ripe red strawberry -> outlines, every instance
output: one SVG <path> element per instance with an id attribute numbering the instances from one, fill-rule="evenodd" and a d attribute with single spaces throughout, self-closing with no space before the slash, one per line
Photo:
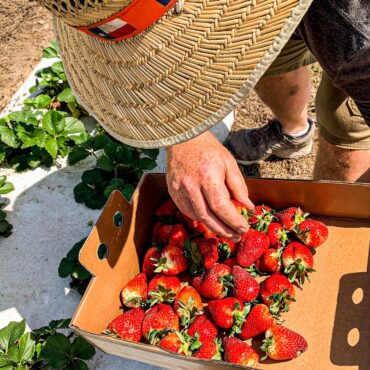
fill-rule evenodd
<path id="1" fill-rule="evenodd" d="M 167 217 L 171 218 L 175 217 L 177 210 L 177 208 L 175 204 L 172 199 L 168 199 L 162 203 L 161 204 L 157 209 L 154 214 L 158 217 Z"/>
<path id="2" fill-rule="evenodd" d="M 205 298 L 214 299 L 219 299 L 225 297 L 231 284 L 231 275 L 230 277 L 231 270 L 229 266 L 221 264 L 216 264 L 207 270 L 202 277 L 199 289 L 197 289 Z"/>
<path id="3" fill-rule="evenodd" d="M 231 258 L 230 258 L 222 262 L 224 264 L 230 267 L 231 268 L 233 268 L 237 263 L 237 258 L 235 257 Z"/>
<path id="4" fill-rule="evenodd" d="M 311 252 L 307 247 L 300 243 L 296 242 L 292 242 L 285 248 L 282 254 L 282 261 L 285 268 L 284 273 L 288 275 L 289 281 L 293 282 L 298 278 L 299 283 L 303 284 L 306 277 L 309 281 L 308 273 L 316 270 L 313 269 L 314 261 L 313 256 Z"/>
<path id="5" fill-rule="evenodd" d="M 219 254 L 225 259 L 227 259 L 231 257 L 231 256 L 235 256 L 237 251 L 237 245 L 236 243 L 231 241 L 228 239 L 224 238 L 220 238 L 218 242 L 218 246 Z"/>
<path id="6" fill-rule="evenodd" d="M 259 292 L 259 284 L 249 273 L 239 266 L 235 265 L 232 270 L 233 282 L 233 296 L 243 302 L 251 302 L 255 300 L 258 296 Z"/>
<path id="7" fill-rule="evenodd" d="M 141 328 L 145 313 L 145 311 L 141 308 L 134 308 L 129 310 L 117 317 L 108 325 L 107 334 L 118 335 L 121 339 L 135 342 L 139 342 L 141 340 L 142 334 Z"/>
<path id="8" fill-rule="evenodd" d="M 280 271 L 281 267 L 281 254 L 278 250 L 273 248 L 270 248 L 264 252 L 260 259 L 256 261 L 256 266 L 260 272 L 273 272 Z"/>
<path id="9" fill-rule="evenodd" d="M 248 211 L 248 221 L 250 225 L 254 228 L 259 231 L 267 232 L 268 225 L 274 220 L 274 210 L 273 210 L 268 206 L 262 205 L 258 205 L 252 210 Z"/>
<path id="10" fill-rule="evenodd" d="M 227 329 L 232 329 L 232 334 L 241 332 L 241 328 L 246 316 L 249 311 L 249 307 L 244 308 L 243 303 L 239 300 L 232 297 L 222 299 L 209 301 L 208 308 L 211 314 L 214 321 L 220 328 Z"/>
<path id="11" fill-rule="evenodd" d="M 269 247 L 270 243 L 268 237 L 263 232 L 257 231 L 253 229 L 249 229 L 247 233 L 242 235 L 242 237 L 238 244 L 238 248 L 237 261 L 240 266 L 244 267 L 248 267 L 258 260 L 261 256 Z"/>
<path id="12" fill-rule="evenodd" d="M 257 352 L 251 347 L 247 344 L 240 340 L 236 338 L 230 337 L 225 337 L 223 340 L 224 353 L 224 357 L 227 362 L 233 363 L 241 365 L 250 367 L 254 367 L 258 366 L 259 362 L 259 356 Z"/>
<path id="13" fill-rule="evenodd" d="M 171 332 L 163 337 L 159 342 L 158 345 L 159 346 L 169 351 L 181 354 L 184 354 L 182 347 L 182 344 L 180 338 L 181 334 L 178 332 Z"/>
<path id="14" fill-rule="evenodd" d="M 169 245 L 162 249 L 160 258 L 156 264 L 156 268 L 154 272 L 160 272 L 165 275 L 176 275 L 187 270 L 188 266 L 188 262 L 183 253 L 183 249 L 179 247 L 171 245 Z"/>
<path id="15" fill-rule="evenodd" d="M 157 304 L 158 302 L 167 303 L 173 303 L 175 299 L 179 293 L 181 289 L 181 283 L 179 279 L 175 276 L 166 276 L 158 274 L 149 282 L 148 287 L 148 297 L 149 295 L 151 305 Z"/>
<path id="16" fill-rule="evenodd" d="M 177 246 L 181 248 L 183 248 L 187 239 L 189 239 L 189 235 L 187 231 L 183 225 L 181 224 L 175 224 L 173 227 L 172 232 L 171 232 L 168 244 Z"/>
<path id="17" fill-rule="evenodd" d="M 217 338 L 213 340 L 209 340 L 203 343 L 202 344 L 200 348 L 192 357 L 206 359 L 222 360 L 221 352 L 223 352 L 220 341 Z"/>
<path id="18" fill-rule="evenodd" d="M 254 306 L 246 318 L 245 322 L 243 323 L 240 335 L 241 339 L 246 340 L 254 337 L 263 333 L 273 325 L 275 321 L 267 306 L 263 304 L 258 304 Z"/>
<path id="19" fill-rule="evenodd" d="M 147 278 L 145 273 L 140 273 L 137 275 L 124 286 L 121 292 L 121 297 L 122 303 L 127 307 L 139 307 L 144 304 L 147 297 Z"/>
<path id="20" fill-rule="evenodd" d="M 186 286 L 181 289 L 179 294 L 176 298 L 174 305 L 174 309 L 176 313 L 180 319 L 181 325 L 184 326 L 189 324 L 194 321 L 195 317 L 203 312 L 203 303 L 200 295 L 197 290 L 190 286 Z"/>
<path id="21" fill-rule="evenodd" d="M 191 285 L 199 292 L 200 292 L 202 282 L 204 277 L 204 273 L 202 273 L 195 276 L 193 276 Z"/>
<path id="22" fill-rule="evenodd" d="M 142 323 L 142 336 L 152 344 L 156 344 L 156 343 L 161 335 L 165 330 L 170 330 L 179 331 L 179 321 L 177 316 L 172 309 L 170 305 L 159 303 L 148 310 L 145 314 L 144 319 Z"/>
<path id="23" fill-rule="evenodd" d="M 211 268 L 214 264 L 216 264 L 219 258 L 218 249 L 218 239 L 214 238 L 197 238 L 192 241 L 197 244 L 199 251 L 200 255 L 201 255 L 204 268 L 207 269 Z"/>
<path id="24" fill-rule="evenodd" d="M 320 221 L 308 219 L 302 222 L 298 225 L 296 234 L 299 239 L 307 246 L 311 248 L 316 248 L 321 245 L 325 242 L 328 236 L 328 229 L 326 225 Z"/>
<path id="25" fill-rule="evenodd" d="M 291 207 L 284 210 L 277 212 L 275 216 L 280 224 L 286 229 L 286 230 L 291 231 L 299 224 L 303 221 L 304 221 L 308 214 L 303 212 L 300 208 L 292 207 Z"/>
<path id="26" fill-rule="evenodd" d="M 153 228 L 152 239 L 152 243 L 156 245 L 163 246 L 167 245 L 173 229 L 173 225 L 160 222 L 156 222 Z"/>
<path id="27" fill-rule="evenodd" d="M 147 251 L 144 257 L 143 263 L 142 266 L 142 272 L 146 274 L 149 277 L 153 275 L 156 268 L 155 264 L 156 264 L 155 260 L 159 260 L 161 254 L 157 246 L 151 246 Z"/>
<path id="28" fill-rule="evenodd" d="M 246 218 L 248 218 L 248 211 L 245 205 L 235 200 L 231 199 L 231 201 L 234 205 L 238 213 L 245 217 Z"/>
<path id="29" fill-rule="evenodd" d="M 282 274 L 278 272 L 275 272 L 261 283 L 260 290 L 260 294 L 261 298 L 265 304 L 269 306 L 271 314 L 277 315 L 281 312 L 285 312 L 289 310 L 289 304 L 294 301 L 295 291 L 293 286 L 289 280 Z"/>
<path id="30" fill-rule="evenodd" d="M 198 222 L 195 228 L 195 232 L 199 233 L 203 235 L 203 237 L 208 238 L 216 238 L 216 234 L 211 231 L 206 225 L 200 222 Z"/>
<path id="31" fill-rule="evenodd" d="M 206 342 L 210 340 L 213 341 L 216 337 L 218 333 L 218 329 L 217 328 L 210 317 L 209 318 L 209 314 L 204 314 L 196 317 L 196 318 L 187 331 L 190 336 L 194 336 L 198 333 L 199 339 L 202 343 Z"/>
<path id="32" fill-rule="evenodd" d="M 307 350 L 308 345 L 306 340 L 299 334 L 283 326 L 273 326 L 267 330 L 265 334 L 266 338 L 261 348 L 266 354 L 264 358 L 269 357 L 274 360 L 289 360 L 295 358 L 302 353 Z"/>
<path id="33" fill-rule="evenodd" d="M 267 231 L 267 235 L 270 241 L 271 246 L 275 248 L 283 248 L 288 240 L 288 235 L 286 231 L 284 229 L 282 225 L 276 222 L 272 222 L 274 223 L 269 224 Z"/>

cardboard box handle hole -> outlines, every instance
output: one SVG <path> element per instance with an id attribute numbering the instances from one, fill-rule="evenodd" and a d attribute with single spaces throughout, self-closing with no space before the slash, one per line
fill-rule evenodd
<path id="1" fill-rule="evenodd" d="M 123 212 L 117 211 L 113 216 L 113 222 L 116 227 L 119 228 L 123 225 L 124 221 L 124 217 L 122 213 Z"/>
<path id="2" fill-rule="evenodd" d="M 103 260 L 107 258 L 109 254 L 109 250 L 108 246 L 104 243 L 101 243 L 98 248 L 97 251 L 98 258 L 101 260 Z"/>

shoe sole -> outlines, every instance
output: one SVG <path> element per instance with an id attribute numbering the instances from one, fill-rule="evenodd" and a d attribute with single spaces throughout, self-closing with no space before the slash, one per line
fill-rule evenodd
<path id="1" fill-rule="evenodd" d="M 304 147 L 297 151 L 296 149 L 285 149 L 278 152 L 275 152 L 274 155 L 280 158 L 287 159 L 293 159 L 302 157 L 310 154 L 312 150 L 313 144 L 311 140 L 310 144 Z"/>
<path id="2" fill-rule="evenodd" d="M 313 141 L 310 144 L 304 147 L 299 150 L 295 149 L 286 149 L 272 153 L 267 156 L 263 158 L 260 158 L 256 160 L 248 161 L 237 159 L 236 158 L 237 163 L 241 164 L 242 165 L 248 165 L 257 164 L 263 161 L 269 157 L 269 156 L 273 155 L 279 158 L 286 159 L 294 159 L 306 156 L 310 154 L 312 150 L 313 145 Z"/>

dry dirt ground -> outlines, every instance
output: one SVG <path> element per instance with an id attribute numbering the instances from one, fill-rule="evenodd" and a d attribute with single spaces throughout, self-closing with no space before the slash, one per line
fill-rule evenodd
<path id="1" fill-rule="evenodd" d="M 25 0 L 0 0 L 0 73 L 0 111 L 4 108 L 23 81 L 26 79 L 40 59 L 40 57 L 43 47 L 47 46 L 53 38 L 51 27 L 51 17 L 48 12 L 38 5 L 35 1 Z"/>
<path id="2" fill-rule="evenodd" d="M 4 108 L 22 82 L 30 73 L 39 60 L 42 48 L 48 45 L 53 38 L 50 15 L 34 1 L 26 0 L 0 0 L 0 51 L 0 111 Z M 272 158 L 257 165 L 248 167 L 244 169 L 245 174 L 255 176 L 281 178 L 311 178 L 317 146 L 317 136 L 312 154 L 302 159 L 288 160 L 280 160 L 276 158 Z M 254 93 L 251 93 L 238 108 L 236 112 L 236 123 L 233 128 L 250 127 L 255 127 L 266 123 L 271 114 Z M 315 87 L 320 73 L 317 67 L 312 67 L 312 73 Z M 312 102 L 309 109 L 314 116 L 314 110 Z M 313 96 L 315 91 L 314 87 Z"/>

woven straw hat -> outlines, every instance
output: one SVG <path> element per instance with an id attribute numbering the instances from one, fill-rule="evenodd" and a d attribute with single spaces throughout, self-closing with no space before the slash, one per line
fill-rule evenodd
<path id="1" fill-rule="evenodd" d="M 96 0 L 37 0 L 54 14 L 54 28 L 69 81 L 76 95 L 91 115 L 95 117 L 110 134 L 119 140 L 130 145 L 145 148 L 152 148 L 166 146 L 184 141 L 202 133 L 223 119 L 254 86 L 286 43 L 313 0 L 185 0 L 181 13 L 174 12 L 174 0 Z M 121 12 L 139 5 L 137 1 L 156 2 L 168 7 L 158 21 L 132 37 L 113 41 L 95 37 L 92 32 L 104 30 L 108 34 L 113 29 L 98 26 Z M 139 13 L 140 22 L 153 12 L 143 7 Z"/>

